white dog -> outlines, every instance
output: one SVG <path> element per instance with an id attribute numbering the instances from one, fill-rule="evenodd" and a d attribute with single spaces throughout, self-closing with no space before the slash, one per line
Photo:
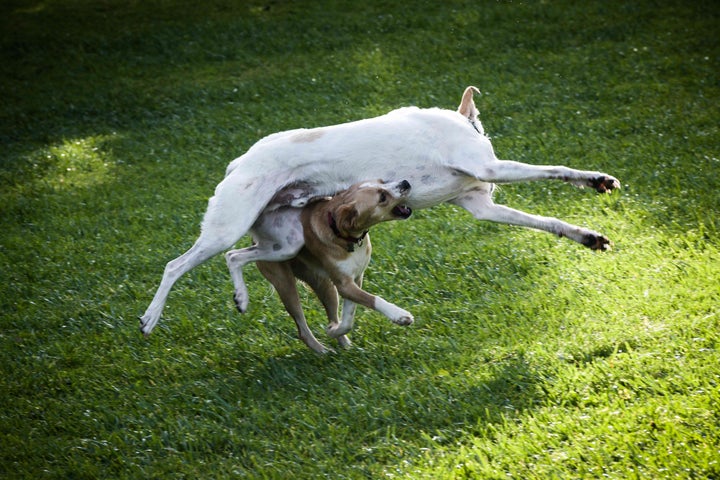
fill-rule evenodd
<path id="1" fill-rule="evenodd" d="M 228 166 L 225 178 L 218 185 L 205 213 L 199 238 L 187 252 L 168 263 L 155 296 L 141 319 L 141 330 L 147 336 L 159 320 L 170 289 L 180 276 L 212 257 L 230 248 L 251 229 L 262 213 L 287 205 L 302 206 L 312 199 L 333 194 L 365 179 L 406 180 L 413 186 L 406 204 L 413 209 L 426 208 L 445 202 L 461 206 L 478 219 L 539 229 L 576 241 L 592 249 L 609 249 L 610 241 L 599 233 L 552 218 L 533 215 L 492 203 L 493 184 L 548 179 L 562 180 L 581 187 L 591 187 L 602 193 L 621 187 L 617 179 L 604 173 L 571 169 L 563 166 L 538 166 L 497 159 L 489 140 L 484 134 L 473 99 L 474 87 L 467 87 L 457 111 L 438 109 L 401 108 L 379 117 L 326 127 L 294 130 L 273 134 L 261 140 Z M 247 307 L 247 290 L 240 270 L 245 263 L 258 260 L 281 261 L 293 258 L 303 246 L 302 235 L 289 234 L 281 237 L 266 236 L 259 238 L 252 255 L 236 259 L 231 251 L 226 257 L 235 285 L 235 299 L 241 311 Z"/>

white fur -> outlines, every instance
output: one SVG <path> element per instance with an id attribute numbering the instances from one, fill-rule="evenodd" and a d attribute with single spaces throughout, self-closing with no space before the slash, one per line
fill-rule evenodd
<path id="1" fill-rule="evenodd" d="M 242 273 L 242 268 L 248 263 L 270 258 L 280 261 L 295 257 L 305 243 L 299 208 L 283 208 L 264 213 L 253 226 L 251 233 L 256 245 L 245 249 L 228 251 L 225 257 L 234 285 L 239 286 L 235 291 L 234 299 L 239 311 L 244 313 L 247 309 L 249 300 Z M 281 240 L 275 241 L 276 237 Z"/>
<path id="2" fill-rule="evenodd" d="M 483 133 L 469 87 L 458 112 L 439 109 L 401 108 L 379 117 L 314 129 L 300 129 L 277 133 L 262 139 L 228 166 L 225 178 L 219 183 L 205 213 L 200 237 L 186 253 L 168 263 L 155 297 L 141 319 L 141 329 L 147 336 L 159 319 L 170 289 L 181 275 L 215 255 L 231 247 L 251 229 L 265 209 L 279 207 L 270 201 L 285 188 L 302 185 L 287 204 L 300 205 L 314 197 L 334 194 L 359 181 L 378 178 L 386 180 L 406 179 L 413 187 L 407 202 L 413 209 L 426 208 L 445 202 L 454 203 L 468 210 L 478 219 L 514 224 L 548 231 L 599 249 L 607 248 L 610 241 L 595 232 L 554 219 L 532 215 L 494 204 L 492 200 L 493 183 L 513 182 L 543 179 L 560 179 L 578 186 L 592 186 L 601 191 L 609 191 L 620 186 L 613 177 L 599 172 L 576 170 L 561 166 L 536 166 L 497 159 L 489 140 Z M 255 260 L 283 260 L 295 255 L 295 246 L 281 238 L 274 238 L 258 248 L 268 255 Z M 234 271 L 236 291 L 245 289 L 241 275 Z M 281 245 L 280 251 L 272 249 L 275 244 Z"/>
<path id="3" fill-rule="evenodd" d="M 380 297 L 376 297 L 375 302 L 375 308 L 389 318 L 395 323 L 401 325 L 409 325 L 414 321 L 413 316 L 407 311 L 393 304 L 386 301 Z"/>

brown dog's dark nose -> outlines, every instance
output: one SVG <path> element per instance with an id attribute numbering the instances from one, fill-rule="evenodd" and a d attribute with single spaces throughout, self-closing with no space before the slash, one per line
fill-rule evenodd
<path id="1" fill-rule="evenodd" d="M 410 183 L 406 180 L 403 180 L 399 185 L 401 192 L 405 192 L 409 190 L 411 187 Z"/>

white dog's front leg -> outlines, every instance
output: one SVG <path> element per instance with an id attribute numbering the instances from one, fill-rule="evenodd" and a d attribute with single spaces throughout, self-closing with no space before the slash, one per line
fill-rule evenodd
<path id="1" fill-rule="evenodd" d="M 500 205 L 494 204 L 487 192 L 478 190 L 464 193 L 451 202 L 467 210 L 477 219 L 532 228 L 552 233 L 561 237 L 566 237 L 594 250 L 609 250 L 611 246 L 610 239 L 594 231 L 567 223 L 552 217 L 546 217 L 530 214 Z"/>
<path id="2" fill-rule="evenodd" d="M 477 162 L 476 157 L 472 152 L 468 152 L 449 162 L 450 166 L 484 182 L 493 183 L 510 183 L 540 180 L 561 180 L 579 187 L 590 187 L 601 193 L 608 193 L 621 187 L 620 182 L 612 176 L 601 172 L 578 170 L 563 166 L 532 165 L 515 161 L 494 159 L 487 161 Z"/>

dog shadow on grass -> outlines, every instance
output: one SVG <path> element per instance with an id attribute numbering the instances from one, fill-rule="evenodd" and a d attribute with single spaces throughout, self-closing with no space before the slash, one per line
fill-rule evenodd
<path id="1" fill-rule="evenodd" d="M 521 354 L 509 354 L 501 359 L 477 364 L 470 358 L 462 360 L 463 352 L 451 351 L 420 354 L 398 350 L 392 353 L 379 353 L 384 347 L 371 346 L 342 352 L 334 356 L 319 357 L 309 352 L 271 357 L 250 366 L 239 359 L 236 385 L 232 387 L 240 396 L 249 395 L 243 401 L 249 410 L 268 408 L 278 413 L 271 419 L 262 420 L 269 429 L 291 426 L 312 436 L 330 435 L 339 429 L 346 432 L 345 442 L 366 444 L 389 434 L 403 444 L 415 445 L 419 448 L 455 442 L 484 430 L 488 423 L 502 423 L 541 403 L 544 397 L 542 384 L 548 377 Z M 444 358 L 439 363 L 433 358 Z"/>

